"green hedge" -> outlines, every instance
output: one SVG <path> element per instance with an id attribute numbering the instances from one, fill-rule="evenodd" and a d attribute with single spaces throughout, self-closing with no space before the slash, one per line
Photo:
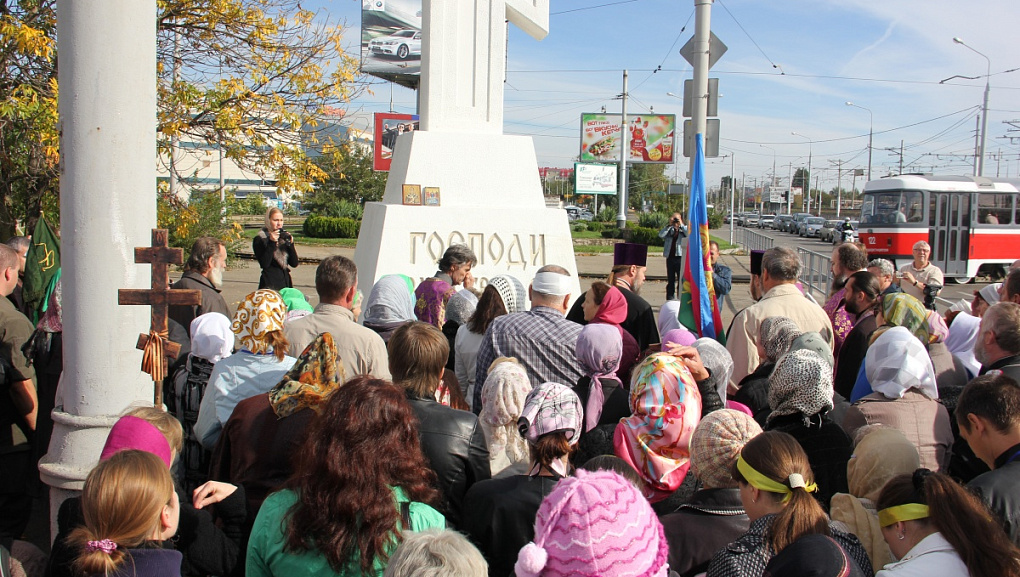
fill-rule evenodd
<path id="1" fill-rule="evenodd" d="M 601 231 L 601 236 L 607 239 L 622 238 L 622 230 L 615 228 L 607 228 Z"/>
<path id="2" fill-rule="evenodd" d="M 587 224 L 587 230 L 593 232 L 600 232 L 604 230 L 603 223 L 595 221 L 588 221 Z"/>
<path id="3" fill-rule="evenodd" d="M 667 225 L 672 215 L 671 213 L 659 212 L 652 212 L 648 213 L 640 213 L 638 223 L 640 227 L 651 228 L 658 230 L 660 230 Z"/>
<path id="4" fill-rule="evenodd" d="M 312 215 L 305 220 L 303 227 L 304 235 L 316 238 L 357 238 L 360 230 L 360 221 L 349 218 Z"/>
<path id="5" fill-rule="evenodd" d="M 658 230 L 653 228 L 637 226 L 637 227 L 628 228 L 629 242 L 644 244 L 651 246 L 664 246 L 664 240 L 658 236 Z"/>

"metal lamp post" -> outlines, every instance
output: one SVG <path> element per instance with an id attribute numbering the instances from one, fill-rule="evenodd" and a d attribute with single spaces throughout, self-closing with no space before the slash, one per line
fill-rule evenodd
<path id="1" fill-rule="evenodd" d="M 771 198 L 771 189 L 775 185 L 776 177 L 776 151 L 774 148 L 761 144 L 758 146 L 771 150 L 773 153 L 773 162 L 771 178 L 769 185 L 769 192 Z M 764 215 L 764 195 L 762 195 L 762 199 L 761 204 L 760 213 Z M 771 211 L 771 199 L 770 197 L 770 209 Z"/>
<path id="2" fill-rule="evenodd" d="M 954 37 L 953 42 L 959 44 L 985 58 L 987 64 L 986 83 L 983 99 L 980 138 L 979 148 L 977 157 L 976 176 L 983 176 L 984 160 L 985 152 L 988 109 L 990 86 L 990 59 L 984 54 L 965 43 L 960 37 Z"/>
<path id="3" fill-rule="evenodd" d="M 847 100 L 846 105 L 864 110 L 869 113 L 869 138 L 868 149 L 869 153 L 868 160 L 868 167 L 867 178 L 870 182 L 872 175 L 872 161 L 873 139 L 873 114 L 870 109 L 856 104 Z"/>

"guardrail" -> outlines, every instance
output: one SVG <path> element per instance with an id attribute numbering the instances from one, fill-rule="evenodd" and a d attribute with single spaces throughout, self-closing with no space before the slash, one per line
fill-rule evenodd
<path id="1" fill-rule="evenodd" d="M 741 227 L 737 229 L 737 243 L 741 245 L 745 250 L 767 250 L 773 248 L 774 244 L 774 239 L 762 234 L 753 231 L 746 228 Z"/>
<path id="2" fill-rule="evenodd" d="M 831 262 L 831 253 L 826 254 L 813 252 L 798 246 L 797 252 L 805 266 L 800 276 L 800 280 L 804 287 L 818 294 L 821 298 L 816 300 L 823 303 L 828 297 L 828 290 L 832 283 Z"/>

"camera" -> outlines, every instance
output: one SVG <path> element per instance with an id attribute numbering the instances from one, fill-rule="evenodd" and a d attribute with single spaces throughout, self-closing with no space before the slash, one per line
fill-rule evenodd
<path id="1" fill-rule="evenodd" d="M 924 298 L 923 303 L 926 309 L 935 310 L 935 298 L 944 286 L 937 284 L 925 284 L 923 290 L 923 296 Z"/>
<path id="2" fill-rule="evenodd" d="M 678 218 L 674 218 L 670 221 L 673 223 L 679 223 L 679 219 Z"/>

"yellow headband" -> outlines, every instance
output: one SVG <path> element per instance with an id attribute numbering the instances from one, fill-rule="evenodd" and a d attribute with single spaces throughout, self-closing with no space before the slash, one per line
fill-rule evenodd
<path id="1" fill-rule="evenodd" d="M 792 488 L 785 485 L 765 476 L 756 470 L 743 459 L 741 455 L 737 457 L 737 468 L 748 484 L 760 490 L 786 495 L 781 502 L 786 503 L 792 495 Z M 808 492 L 815 492 L 817 489 L 817 484 L 813 483 L 809 485 L 804 484 L 803 479 L 801 475 L 791 475 L 791 478 L 795 477 L 799 479 L 799 483 L 793 483 L 797 486 L 802 487 Z"/>
<path id="2" fill-rule="evenodd" d="M 878 517 L 881 527 L 886 527 L 898 522 L 922 519 L 929 517 L 929 506 L 916 503 L 910 503 L 891 507 L 882 510 L 878 512 Z"/>

